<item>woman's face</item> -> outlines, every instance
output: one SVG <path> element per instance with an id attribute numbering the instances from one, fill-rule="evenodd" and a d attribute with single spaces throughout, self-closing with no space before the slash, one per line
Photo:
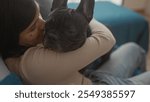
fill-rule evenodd
<path id="1" fill-rule="evenodd" d="M 37 44 L 42 42 L 43 37 L 43 33 L 45 26 L 45 22 L 41 16 L 39 8 L 39 6 L 36 2 L 37 8 L 36 14 L 31 24 L 23 31 L 21 33 L 19 37 L 19 45 L 24 46 L 29 46 L 27 47 L 31 46 L 35 46 Z"/>

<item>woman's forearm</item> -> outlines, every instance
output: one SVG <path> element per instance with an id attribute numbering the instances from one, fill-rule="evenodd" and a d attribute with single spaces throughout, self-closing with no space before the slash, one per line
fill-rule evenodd
<path id="1" fill-rule="evenodd" d="M 105 49 L 104 52 L 105 53 L 111 49 L 114 45 L 116 42 L 116 41 L 113 35 L 109 29 L 103 24 L 99 22 L 93 18 L 89 25 L 91 29 L 92 35 L 90 36 L 95 37 L 96 37 L 98 42 L 99 42 L 99 47 L 100 45 L 104 47 L 104 48 L 101 49 Z"/>
<path id="2" fill-rule="evenodd" d="M 89 24 L 89 25 L 91 29 L 92 34 L 94 34 L 101 33 L 107 35 L 105 36 L 110 38 L 110 41 L 111 39 L 113 43 L 114 41 L 113 45 L 116 41 L 112 33 L 111 32 L 106 26 L 95 19 L 93 18 Z"/>

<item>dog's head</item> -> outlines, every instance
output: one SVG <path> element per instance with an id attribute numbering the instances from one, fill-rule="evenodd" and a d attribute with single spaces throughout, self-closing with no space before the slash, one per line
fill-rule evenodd
<path id="1" fill-rule="evenodd" d="M 45 28 L 44 45 L 47 48 L 49 48 L 55 51 L 62 52 L 66 52 L 74 50 L 80 48 L 84 43 L 87 37 L 87 33 L 88 25 L 92 18 L 93 18 L 94 4 L 95 3 L 94 0 L 82 0 L 77 8 L 78 9 L 72 9 L 67 7 L 67 1 L 69 0 L 53 0 L 53 2 L 51 10 L 52 11 L 49 16 L 47 21 L 46 22 Z"/>

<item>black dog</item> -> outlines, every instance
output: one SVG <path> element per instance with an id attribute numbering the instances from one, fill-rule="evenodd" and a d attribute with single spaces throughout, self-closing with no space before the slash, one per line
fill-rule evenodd
<path id="1" fill-rule="evenodd" d="M 45 29 L 44 46 L 58 52 L 66 52 L 75 50 L 79 48 L 84 44 L 87 37 L 91 35 L 89 28 L 88 30 L 88 25 L 92 18 L 93 18 L 94 2 L 95 4 L 94 0 L 81 0 L 81 1 L 77 9 L 71 9 L 67 7 L 67 1 L 69 0 L 54 0 L 52 6 L 51 12 L 46 23 Z"/>
<path id="2" fill-rule="evenodd" d="M 93 16 L 94 7 L 95 1 L 93 0 L 81 0 L 81 1 L 77 9 L 71 9 L 67 7 L 67 1 L 69 0 L 53 0 L 52 8 L 51 11 L 52 11 L 49 16 L 47 22 L 46 20 L 45 32 L 44 41 L 44 45 L 45 47 L 57 52 L 66 52 L 75 50 L 81 47 L 85 42 L 86 38 L 90 36 L 91 34 L 89 27 L 89 22 L 92 20 Z M 95 63 L 90 64 L 79 72 L 84 73 L 88 67 L 89 70 L 94 70 L 104 63 L 106 61 L 109 59 L 110 51 L 109 53 L 101 57 L 94 62 Z"/>

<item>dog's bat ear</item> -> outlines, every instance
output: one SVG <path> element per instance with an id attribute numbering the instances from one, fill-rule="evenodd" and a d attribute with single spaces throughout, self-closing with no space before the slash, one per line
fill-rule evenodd
<path id="1" fill-rule="evenodd" d="M 68 0 L 53 0 L 51 11 L 55 10 L 53 9 L 61 8 L 62 7 L 67 8 L 67 4 Z"/>
<path id="2" fill-rule="evenodd" d="M 92 20 L 94 11 L 95 0 L 81 0 L 80 4 L 79 5 L 76 10 L 78 12 L 79 12 L 85 16 L 85 17 L 88 21 L 89 22 Z"/>

